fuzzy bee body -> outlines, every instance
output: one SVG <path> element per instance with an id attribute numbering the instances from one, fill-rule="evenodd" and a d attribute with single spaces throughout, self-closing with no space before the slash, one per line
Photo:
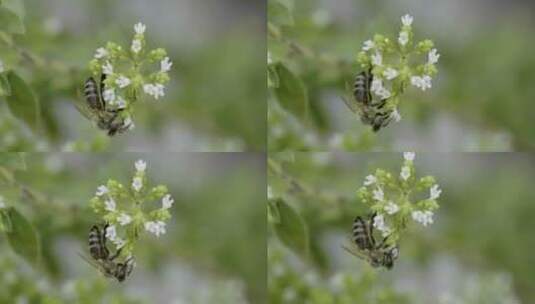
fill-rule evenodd
<path id="1" fill-rule="evenodd" d="M 381 243 L 377 244 L 373 234 L 373 221 L 376 214 L 372 214 L 367 221 L 358 215 L 353 223 L 352 236 L 352 242 L 355 246 L 351 248 L 344 246 L 345 249 L 352 254 L 369 262 L 372 267 L 384 267 L 388 269 L 391 269 L 399 255 L 399 248 L 397 244 L 393 245 L 387 242 L 388 236 L 383 239 Z"/>

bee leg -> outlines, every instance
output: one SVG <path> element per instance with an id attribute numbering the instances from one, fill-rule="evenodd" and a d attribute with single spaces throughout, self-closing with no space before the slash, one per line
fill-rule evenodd
<path id="1" fill-rule="evenodd" d="M 119 248 L 121 249 L 117 250 L 115 254 L 111 257 L 110 256 L 110 261 L 112 261 L 119 256 L 123 248 Z"/>

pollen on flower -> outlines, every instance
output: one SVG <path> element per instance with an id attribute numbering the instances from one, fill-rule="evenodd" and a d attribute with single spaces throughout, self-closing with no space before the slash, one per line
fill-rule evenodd
<path id="1" fill-rule="evenodd" d="M 168 209 L 173 205 L 174 201 L 174 200 L 169 193 L 162 198 L 162 208 L 164 209 Z"/>
<path id="2" fill-rule="evenodd" d="M 137 192 L 139 192 L 141 189 L 143 185 L 142 183 L 142 179 L 139 177 L 134 177 L 132 184 L 132 188 Z"/>
<path id="3" fill-rule="evenodd" d="M 145 230 L 151 233 L 152 233 L 158 237 L 161 235 L 166 233 L 166 227 L 165 229 L 166 224 L 164 222 L 160 221 L 149 221 L 144 224 Z"/>
<path id="4" fill-rule="evenodd" d="M 119 224 L 123 226 L 129 224 L 132 220 L 132 219 L 129 215 L 125 213 L 121 213 L 117 220 L 119 223 Z"/>
<path id="5" fill-rule="evenodd" d="M 97 196 L 101 196 L 109 192 L 108 188 L 106 186 L 102 185 L 100 187 L 99 185 L 95 194 Z"/>
<path id="6" fill-rule="evenodd" d="M 143 160 L 140 159 L 135 162 L 135 168 L 137 172 L 144 172 L 146 169 L 147 163 Z"/>
<path id="7" fill-rule="evenodd" d="M 169 57 L 165 57 L 160 63 L 161 72 L 163 73 L 165 72 L 169 72 L 173 64 L 170 60 Z"/>

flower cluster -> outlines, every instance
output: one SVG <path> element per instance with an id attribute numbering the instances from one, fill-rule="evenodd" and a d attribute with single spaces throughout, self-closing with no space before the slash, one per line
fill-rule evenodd
<path id="1" fill-rule="evenodd" d="M 91 206 L 96 214 L 102 217 L 102 220 L 108 224 L 106 231 L 106 236 L 115 246 L 117 250 L 123 248 L 121 255 L 128 256 L 133 250 L 134 245 L 143 230 L 153 234 L 158 237 L 166 232 L 166 222 L 171 216 L 169 210 L 172 206 L 174 201 L 168 191 L 166 186 L 161 185 L 151 188 L 147 187 L 147 181 L 146 172 L 147 164 L 142 160 L 135 161 L 135 173 L 133 178 L 131 184 L 127 187 L 116 181 L 111 179 L 104 185 L 98 186 L 95 195 L 90 202 Z M 155 201 L 160 201 L 162 205 L 155 207 L 150 207 L 149 211 L 146 205 Z"/>
<path id="2" fill-rule="evenodd" d="M 428 176 L 419 179 L 416 177 L 414 163 L 415 153 L 411 152 L 404 152 L 404 162 L 399 174 L 399 176 L 378 168 L 375 173 L 366 177 L 362 187 L 356 192 L 361 201 L 369 206 L 372 212 L 376 213 L 373 225 L 376 229 L 382 233 L 383 237 L 388 237 L 388 241 L 394 243 L 398 240 L 401 232 L 406 228 L 407 224 L 410 219 L 424 226 L 426 226 L 433 223 L 433 219 L 434 211 L 439 208 L 437 200 L 440 196 L 442 191 L 436 183 L 434 177 Z M 412 201 L 411 196 L 415 193 L 429 188 L 429 196 L 416 202 Z"/>
<path id="3" fill-rule="evenodd" d="M 135 33 L 130 48 L 126 49 L 119 45 L 113 42 L 108 42 L 105 47 L 101 47 L 97 49 L 93 59 L 90 63 L 90 69 L 96 80 L 100 79 L 100 75 L 106 75 L 103 97 L 107 107 L 113 109 L 122 109 L 125 116 L 125 120 L 131 120 L 130 116 L 132 112 L 131 105 L 136 101 L 140 94 L 138 93 L 143 92 L 157 100 L 165 95 L 165 85 L 169 80 L 168 74 L 173 64 L 167 56 L 166 50 L 161 48 L 150 50 L 146 48 L 145 34 L 146 26 L 141 23 L 137 23 L 134 27 Z M 156 63 L 160 64 L 155 72 L 149 73 L 148 68 Z"/>
<path id="4" fill-rule="evenodd" d="M 440 56 L 432 41 L 427 39 L 419 42 L 415 42 L 412 29 L 413 17 L 409 15 L 406 15 L 401 18 L 402 26 L 397 40 L 393 40 L 379 34 L 374 35 L 374 39 L 365 41 L 362 48 L 362 51 L 358 53 L 357 58 L 358 63 L 366 70 L 371 70 L 374 77 L 370 89 L 374 95 L 382 100 L 387 99 L 392 106 L 396 110 L 399 103 L 399 97 L 410 84 L 424 91 L 432 86 L 432 77 L 437 74 L 436 64 Z M 415 66 L 411 65 L 414 61 L 414 57 L 423 55 L 426 55 L 426 62 Z"/>

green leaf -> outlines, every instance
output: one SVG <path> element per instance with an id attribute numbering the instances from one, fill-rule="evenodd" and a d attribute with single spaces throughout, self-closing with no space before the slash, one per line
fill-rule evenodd
<path id="1" fill-rule="evenodd" d="M 8 80 L 5 74 L 1 73 L 3 74 L 0 74 L 0 96 L 4 96 L 12 94 L 11 93 L 11 88 L 9 84 Z"/>
<path id="2" fill-rule="evenodd" d="M 270 200 L 268 202 L 268 210 L 267 208 L 268 216 L 268 222 L 273 223 L 279 224 L 280 222 L 280 216 L 279 211 L 277 207 L 276 201 Z"/>
<path id="3" fill-rule="evenodd" d="M 0 231 L 3 232 L 11 232 L 12 228 L 11 221 L 8 214 L 8 209 L 6 208 L 2 208 L 4 209 L 0 209 Z"/>
<path id="4" fill-rule="evenodd" d="M 0 30 L 13 34 L 25 34 L 25 28 L 22 19 L 18 16 L 16 12 L 14 12 L 7 8 L 1 5 L 0 10 Z"/>
<path id="5" fill-rule="evenodd" d="M 281 63 L 274 64 L 275 67 L 275 71 L 278 76 L 279 86 L 273 90 L 281 106 L 295 115 L 303 119 L 307 118 L 308 106 L 308 99 L 305 87 L 301 79 L 287 68 Z"/>
<path id="6" fill-rule="evenodd" d="M 268 65 L 268 88 L 278 88 L 279 86 L 279 78 L 275 69 L 273 66 L 274 65 Z"/>
<path id="7" fill-rule="evenodd" d="M 33 264 L 38 264 L 40 257 L 40 245 L 36 231 L 29 221 L 13 207 L 10 207 L 5 210 L 11 223 L 11 230 L 5 232 L 9 243 L 14 252 L 24 258 L 29 262 Z"/>
<path id="8" fill-rule="evenodd" d="M 39 104 L 32 89 L 27 85 L 25 81 L 12 71 L 8 71 L 7 78 L 11 87 L 11 95 L 6 97 L 7 102 L 10 110 L 14 116 L 23 121 L 35 131 L 39 131 Z"/>
<path id="9" fill-rule="evenodd" d="M 279 215 L 279 222 L 272 223 L 276 234 L 281 242 L 286 246 L 299 254 L 307 256 L 309 255 L 309 244 L 308 231 L 304 221 L 300 215 L 294 209 L 281 199 L 277 199 L 274 203 Z"/>
<path id="10" fill-rule="evenodd" d="M 284 25 L 290 26 L 294 24 L 294 21 L 290 7 L 286 4 L 285 4 L 280 1 L 268 1 L 268 21 L 274 24 L 279 26 Z"/>

